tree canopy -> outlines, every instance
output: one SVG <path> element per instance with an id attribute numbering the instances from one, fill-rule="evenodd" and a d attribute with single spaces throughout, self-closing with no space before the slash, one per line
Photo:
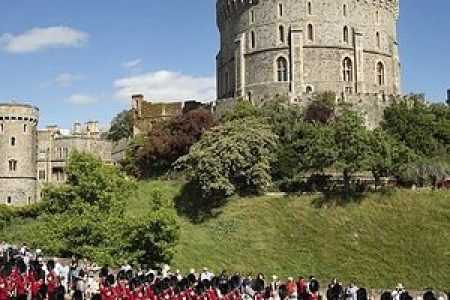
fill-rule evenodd
<path id="1" fill-rule="evenodd" d="M 272 153 L 276 146 L 277 137 L 272 132 L 269 126 L 263 123 L 258 118 L 245 118 L 245 122 L 239 119 L 225 123 L 211 129 L 193 146 L 188 154 L 180 158 L 176 163 L 177 167 L 186 171 L 189 178 L 199 186 L 205 197 L 225 197 L 237 193 L 257 193 L 267 188 L 271 184 L 270 170 Z"/>
<path id="2" fill-rule="evenodd" d="M 54 255 L 68 256 L 73 255 L 91 259 L 96 262 L 116 265 L 125 259 L 136 262 L 144 262 L 153 266 L 169 261 L 178 238 L 178 226 L 175 218 L 173 204 L 169 201 L 161 201 L 164 196 L 156 191 L 150 195 L 149 200 L 154 206 L 152 212 L 143 217 L 125 216 L 124 208 L 128 198 L 132 196 L 134 183 L 126 178 L 115 168 L 105 164 L 98 158 L 86 153 L 74 152 L 71 156 L 66 169 L 68 179 L 66 184 L 48 187 L 44 189 L 44 205 L 40 205 L 41 211 L 38 217 L 43 221 L 31 231 L 29 243 L 34 247 L 41 248 Z"/>
<path id="3" fill-rule="evenodd" d="M 111 125 L 107 137 L 110 140 L 114 141 L 118 141 L 125 138 L 131 138 L 133 135 L 133 114 L 132 110 L 124 110 L 116 115 L 111 122 Z"/>

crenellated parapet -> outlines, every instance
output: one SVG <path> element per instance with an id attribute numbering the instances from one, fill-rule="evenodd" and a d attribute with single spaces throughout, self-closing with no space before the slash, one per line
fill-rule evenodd
<path id="1" fill-rule="evenodd" d="M 220 29 L 224 23 L 225 22 L 229 19 L 230 15 L 234 14 L 235 12 L 239 10 L 248 8 L 252 6 L 253 5 L 257 4 L 261 1 L 267 1 L 265 0 L 217 0 L 216 6 L 217 18 L 217 24 Z"/>
<path id="2" fill-rule="evenodd" d="M 248 8 L 262 1 L 270 1 L 268 0 L 217 0 L 216 6 L 217 18 L 217 24 L 220 29 L 222 26 L 229 18 L 233 14 L 237 11 Z M 399 16 L 399 0 L 349 0 L 360 3 L 364 5 L 374 5 L 388 10 L 395 15 L 397 19 Z M 307 1 L 308 0 L 304 0 L 306 4 Z"/>

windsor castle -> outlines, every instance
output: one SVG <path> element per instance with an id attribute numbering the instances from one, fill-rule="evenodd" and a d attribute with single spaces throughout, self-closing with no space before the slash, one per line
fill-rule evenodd
<path id="1" fill-rule="evenodd" d="M 362 113 L 369 128 L 376 127 L 382 117 L 383 111 L 401 91 L 401 77 L 399 51 L 396 26 L 399 15 L 399 0 L 217 0 L 217 24 L 220 34 L 220 50 L 217 56 L 217 99 L 214 108 L 217 113 L 232 106 L 238 99 L 251 102 L 256 105 L 278 96 L 286 97 L 293 103 L 306 107 L 314 92 L 333 91 L 337 96 L 336 101 L 350 102 Z M 97 154 L 107 163 L 115 164 L 120 161 L 125 145 L 118 145 L 102 138 L 96 122 L 89 122 L 84 125 L 76 122 L 70 134 L 64 133 L 55 126 L 49 126 L 43 130 L 38 130 L 39 109 L 27 104 L 8 103 L 0 105 L 0 203 L 11 205 L 21 205 L 33 203 L 39 200 L 41 187 L 47 183 L 65 182 L 64 167 L 71 152 L 75 149 Z M 140 124 L 151 117 L 145 115 L 143 98 L 134 96 L 133 101 L 134 115 L 138 117 Z M 171 109 L 170 115 L 182 114 L 186 107 L 180 102 Z M 160 105 L 160 113 L 163 118 L 167 110 Z"/>

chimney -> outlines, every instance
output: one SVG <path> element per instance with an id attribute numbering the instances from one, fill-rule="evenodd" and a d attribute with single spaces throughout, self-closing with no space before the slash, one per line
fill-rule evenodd
<path id="1" fill-rule="evenodd" d="M 98 123 L 100 122 L 96 121 L 88 121 L 86 124 L 86 129 L 88 134 L 93 135 L 98 134 L 99 132 Z"/>
<path id="2" fill-rule="evenodd" d="M 81 127 L 81 123 L 77 121 L 77 122 L 74 123 L 73 130 L 73 134 L 76 135 L 80 135 L 82 133 L 81 130 L 82 132 Z"/>

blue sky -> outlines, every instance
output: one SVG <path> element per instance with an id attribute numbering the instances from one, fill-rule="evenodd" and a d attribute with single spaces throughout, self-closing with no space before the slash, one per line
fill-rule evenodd
<path id="1" fill-rule="evenodd" d="M 129 106 L 129 93 L 140 89 L 154 98 L 165 100 L 184 98 L 196 98 L 202 100 L 214 98 L 215 56 L 218 49 L 218 34 L 215 23 L 215 0 L 0 0 L 0 102 L 12 99 L 29 102 L 41 108 L 41 126 L 56 123 L 67 129 L 76 120 L 98 119 L 101 123 L 108 123 L 115 114 Z M 450 85 L 450 0 L 403 0 L 399 30 L 399 36 L 403 67 L 403 92 L 424 92 L 430 100 L 444 100 L 446 90 Z"/>

